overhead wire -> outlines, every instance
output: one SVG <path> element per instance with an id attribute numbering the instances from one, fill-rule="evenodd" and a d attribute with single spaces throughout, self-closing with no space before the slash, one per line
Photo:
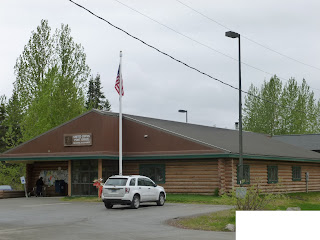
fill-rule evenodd
<path id="1" fill-rule="evenodd" d="M 162 26 L 184 37 L 194 42 L 220 54 L 233 60 L 238 62 L 239 60 L 218 50 L 213 48 L 210 46 L 192 38 L 162 23 L 157 20 L 156 20 L 132 7 L 127 5 L 122 2 L 118 0 L 113 0 L 124 6 L 132 10 L 145 17 Z M 263 73 L 267 74 L 271 76 L 274 76 L 275 74 L 268 72 L 257 67 L 251 65 L 245 62 L 241 61 L 241 63 L 247 66 Z M 285 78 L 277 75 L 278 78 L 286 81 L 289 80 Z M 319 90 L 320 92 L 320 89 L 316 89 Z"/>
<path id="2" fill-rule="evenodd" d="M 253 42 L 253 43 L 262 47 L 281 56 L 289 59 L 296 62 L 309 67 L 313 68 L 317 70 L 320 70 L 320 68 L 314 66 L 303 62 L 299 60 L 293 58 L 280 52 L 275 50 L 248 37 L 242 34 L 241 33 L 241 37 L 246 39 L 249 41 Z M 232 29 L 225 25 L 210 17 L 195 9 L 190 6 L 179 0 L 175 0 L 179 3 L 190 9 L 195 12 L 220 26 L 230 31 L 234 31 Z M 289 80 L 285 78 L 277 75 L 278 78 L 286 81 Z M 315 90 L 320 91 L 320 89 L 316 88 L 310 86 L 310 88 Z M 274 75 L 270 73 L 262 70 L 265 74 L 266 73 L 270 75 Z"/>
<path id="3" fill-rule="evenodd" d="M 117 26 L 113 24 L 109 21 L 94 13 L 90 10 L 83 6 L 77 3 L 72 0 L 67 0 L 69 1 L 75 5 L 83 9 L 88 12 L 92 15 L 101 20 L 107 23 L 111 26 L 117 29 L 126 34 L 132 38 L 153 49 L 160 53 L 185 66 L 197 72 L 214 80 L 233 89 L 240 91 L 240 89 L 232 85 L 212 76 L 194 67 L 193 67 L 186 63 L 170 55 L 151 45 L 147 43 L 139 38 L 134 36 L 128 32 Z M 241 92 L 259 99 L 265 102 L 266 102 L 282 107 L 288 108 L 297 112 L 301 112 L 307 114 L 306 112 L 300 110 L 292 109 L 291 107 L 274 102 L 271 101 L 260 97 L 243 90 L 241 90 Z"/>
<path id="4" fill-rule="evenodd" d="M 210 46 L 192 38 L 162 23 L 134 8 L 118 0 L 113 0 L 124 6 L 130 9 L 160 25 L 184 37 L 196 43 L 205 47 L 222 55 L 238 62 L 238 59 L 234 58 L 233 57 L 222 52 L 213 48 Z M 263 73 L 267 74 L 271 76 L 274 76 L 275 74 L 268 72 L 257 67 L 251 65 L 245 62 L 241 61 L 241 63 L 247 66 Z M 212 21 L 214 21 L 219 25 L 227 29 L 232 30 L 227 27 L 212 19 Z M 277 75 L 278 78 L 284 80 L 284 81 L 288 81 L 288 79 L 281 76 Z M 320 89 L 309 87 L 315 90 L 320 91 Z M 200 12 L 198 13 L 202 15 Z M 176 0 L 179 2 L 181 1 Z"/>
<path id="5" fill-rule="evenodd" d="M 242 34 L 240 36 L 254 43 L 259 46 L 264 48 L 279 55 L 286 58 L 301 64 L 312 68 L 318 70 L 320 70 L 320 68 L 303 62 L 299 60 L 289 56 L 271 48 L 248 37 Z M 190 6 L 179 0 L 175 0 L 179 3 L 190 9 L 195 12 L 211 21 L 224 28 L 228 30 L 233 31 L 233 30 L 225 25 L 222 24 L 216 20 L 210 17 L 195 9 Z"/>

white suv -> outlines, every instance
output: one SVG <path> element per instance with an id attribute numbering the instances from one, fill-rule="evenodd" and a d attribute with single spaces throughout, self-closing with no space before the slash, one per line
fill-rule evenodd
<path id="1" fill-rule="evenodd" d="M 131 205 L 131 207 L 136 209 L 139 208 L 141 202 L 156 202 L 158 206 L 163 206 L 166 198 L 166 194 L 164 188 L 155 184 L 150 178 L 143 176 L 138 175 L 128 176 L 124 176 L 116 175 L 109 178 L 105 183 L 103 187 L 102 198 L 106 208 L 110 209 L 114 205 L 118 204 L 125 205 Z"/>

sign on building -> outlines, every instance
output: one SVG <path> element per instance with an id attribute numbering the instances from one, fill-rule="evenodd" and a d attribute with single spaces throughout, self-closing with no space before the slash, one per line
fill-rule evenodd
<path id="1" fill-rule="evenodd" d="M 90 133 L 83 133 L 81 134 L 64 134 L 64 146 L 91 146 L 92 144 L 92 134 Z"/>

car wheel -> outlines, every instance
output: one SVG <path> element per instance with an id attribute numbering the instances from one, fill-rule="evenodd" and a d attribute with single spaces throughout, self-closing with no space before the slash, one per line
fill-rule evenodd
<path id="1" fill-rule="evenodd" d="M 131 208 L 138 209 L 140 205 L 140 199 L 139 195 L 134 195 L 133 199 L 131 203 Z"/>
<path id="2" fill-rule="evenodd" d="M 105 207 L 108 209 L 111 209 L 113 206 L 113 204 L 109 203 L 105 203 Z"/>
<path id="3" fill-rule="evenodd" d="M 159 200 L 158 198 L 157 205 L 159 206 L 163 206 L 165 202 L 165 197 L 163 193 L 160 193 L 159 196 Z"/>

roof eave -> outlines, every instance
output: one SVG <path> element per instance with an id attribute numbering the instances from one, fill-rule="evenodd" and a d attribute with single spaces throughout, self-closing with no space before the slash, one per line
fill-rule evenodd
<path id="1" fill-rule="evenodd" d="M 232 154 L 226 153 L 210 153 L 206 154 L 187 154 L 189 155 L 181 154 L 173 154 L 151 155 L 143 155 L 127 156 L 123 156 L 123 160 L 127 161 L 134 160 L 173 160 L 204 159 L 233 158 L 239 158 L 239 154 L 231 153 Z M 46 156 L 10 157 L 5 156 L 4 158 L 0 156 L 0 160 L 3 161 L 56 161 L 77 160 L 94 159 L 118 160 L 118 155 L 72 155 L 74 156 L 66 155 L 60 156 Z M 301 158 L 297 158 L 284 156 L 271 156 L 251 155 L 247 155 L 243 155 L 244 160 L 265 160 L 278 161 L 301 162 L 307 162 L 320 163 L 320 159 Z"/>

